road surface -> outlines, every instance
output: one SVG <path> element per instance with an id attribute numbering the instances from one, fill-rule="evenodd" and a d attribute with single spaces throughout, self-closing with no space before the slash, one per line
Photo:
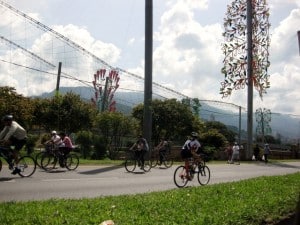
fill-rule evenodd
<path id="1" fill-rule="evenodd" d="M 116 166 L 79 166 L 76 171 L 68 171 L 62 168 L 50 172 L 46 172 L 38 168 L 36 172 L 31 178 L 22 178 L 17 175 L 12 175 L 5 164 L 0 173 L 0 202 L 42 200 L 54 198 L 71 198 L 75 199 L 128 194 L 142 193 L 168 190 L 177 188 L 173 181 L 173 174 L 177 164 L 168 169 L 158 168 L 152 168 L 150 172 L 146 173 L 139 170 L 134 173 L 129 173 L 125 171 L 124 167 Z M 266 164 L 262 162 L 242 163 L 241 165 L 225 164 L 208 164 L 211 171 L 211 179 L 209 185 L 224 182 L 236 181 L 261 176 L 283 175 L 290 173 L 300 172 L 300 161 L 295 162 L 283 163 L 274 163 Z M 199 186 L 196 178 L 188 184 L 191 186 Z"/>

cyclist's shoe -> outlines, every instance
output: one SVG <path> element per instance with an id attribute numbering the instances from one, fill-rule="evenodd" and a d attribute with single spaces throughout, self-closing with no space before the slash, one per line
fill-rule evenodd
<path id="1" fill-rule="evenodd" d="M 9 163 L 9 170 L 13 170 L 14 168 L 13 163 Z"/>
<path id="2" fill-rule="evenodd" d="M 21 172 L 21 170 L 19 168 L 15 167 L 15 168 L 11 174 L 15 175 Z"/>
<path id="3" fill-rule="evenodd" d="M 61 160 L 59 161 L 60 167 L 64 168 L 65 167 L 65 163 L 64 160 Z"/>

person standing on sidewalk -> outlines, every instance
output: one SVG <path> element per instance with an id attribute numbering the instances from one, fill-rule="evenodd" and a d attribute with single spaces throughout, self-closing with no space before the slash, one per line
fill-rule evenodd
<path id="1" fill-rule="evenodd" d="M 233 150 L 231 161 L 230 163 L 232 164 L 236 161 L 239 166 L 240 162 L 240 149 L 237 143 L 238 142 L 235 142 L 233 147 L 232 148 L 232 152 Z"/>
<path id="2" fill-rule="evenodd" d="M 264 149 L 264 159 L 265 163 L 268 163 L 268 157 L 270 153 L 270 149 L 269 144 L 266 143 Z"/>

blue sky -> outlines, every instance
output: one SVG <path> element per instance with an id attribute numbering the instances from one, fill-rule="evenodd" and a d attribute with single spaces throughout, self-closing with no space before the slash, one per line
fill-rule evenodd
<path id="1" fill-rule="evenodd" d="M 220 72 L 222 65 L 223 56 L 221 51 L 223 24 L 227 5 L 233 1 L 227 0 L 153 0 L 154 36 L 153 63 L 153 81 L 183 93 L 188 96 L 203 99 L 224 101 L 247 107 L 247 89 L 236 91 L 228 98 L 222 99 L 219 93 L 220 83 L 224 79 Z M 145 1 L 139 0 L 71 0 L 7 0 L 6 2 L 21 11 L 31 16 L 57 31 L 65 35 L 70 39 L 81 45 L 112 65 L 142 76 L 144 72 L 144 21 Z M 300 60 L 298 44 L 296 33 L 300 28 L 300 2 L 296 0 L 269 0 L 271 30 L 270 28 L 271 39 L 270 54 L 271 66 L 269 70 L 271 87 L 261 101 L 255 91 L 254 98 L 254 110 L 259 107 L 270 109 L 272 112 L 276 112 L 300 115 L 300 96 L 299 92 L 300 80 Z M 2 85 L 14 84 L 19 92 L 29 95 L 40 93 L 56 81 L 43 84 L 43 88 L 27 79 L 26 83 L 10 71 L 10 77 L 5 76 L 7 72 L 3 66 L 0 72 L 0 77 Z M 27 47 L 37 52 L 42 52 L 43 45 L 40 37 L 36 36 L 33 46 L 27 43 Z M 120 85 L 130 85 L 130 81 L 126 81 L 121 79 Z M 1 51 L 0 57 L 4 57 L 9 53 Z M 3 26 L 0 26 L 0 33 L 5 33 Z M 16 35 L 16 30 L 11 28 Z M 86 78 L 79 74 L 80 78 Z M 1 6 L 0 10 L 5 10 Z"/>

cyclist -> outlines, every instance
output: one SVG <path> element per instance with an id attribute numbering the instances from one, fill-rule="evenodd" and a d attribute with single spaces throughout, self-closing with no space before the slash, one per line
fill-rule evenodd
<path id="1" fill-rule="evenodd" d="M 51 139 L 49 140 L 45 143 L 47 148 L 50 148 L 52 145 L 54 148 L 54 150 L 58 150 L 59 147 L 62 146 L 63 143 L 61 138 L 54 129 L 51 133 Z"/>
<path id="2" fill-rule="evenodd" d="M 63 165 L 63 159 L 65 159 L 68 154 L 69 154 L 71 150 L 72 151 L 74 147 L 70 138 L 63 132 L 62 132 L 58 135 L 60 136 L 62 140 L 62 144 L 59 146 L 59 150 L 62 155 L 63 156 L 59 158 L 60 164 L 61 165 Z"/>
<path id="3" fill-rule="evenodd" d="M 185 167 L 186 171 L 189 171 L 189 158 L 196 157 L 194 158 L 200 159 L 199 153 L 201 146 L 200 142 L 198 140 L 198 134 L 197 132 L 193 132 L 192 131 L 191 136 L 185 143 L 182 148 L 181 152 L 181 156 L 182 158 L 185 162 Z M 188 173 L 187 174 L 187 179 L 190 179 L 190 177 Z"/>
<path id="4" fill-rule="evenodd" d="M 149 150 L 149 147 L 146 139 L 141 136 L 143 135 L 139 135 L 138 138 L 138 140 L 134 143 L 130 149 L 131 150 L 135 150 L 136 157 L 139 159 L 140 159 L 141 163 L 141 169 L 143 169 L 144 165 L 144 157 L 145 153 Z"/>
<path id="5" fill-rule="evenodd" d="M 165 138 L 161 138 L 160 141 L 160 143 L 155 147 L 156 151 L 157 149 L 159 153 L 160 163 L 158 164 L 159 166 L 163 163 L 164 157 L 169 147 L 169 143 L 168 142 Z"/>
<path id="6" fill-rule="evenodd" d="M 5 126 L 1 132 L 0 135 L 0 144 L 4 145 L 5 146 L 14 146 L 14 148 L 12 151 L 13 157 L 15 162 L 17 162 L 19 156 L 19 152 L 26 143 L 27 137 L 27 133 L 25 129 L 15 121 L 13 120 L 13 116 L 11 115 L 8 115 L 4 116 L 2 120 L 3 120 Z M 19 168 L 15 167 L 12 173 L 12 174 L 16 174 L 21 171 L 20 170 Z"/>

